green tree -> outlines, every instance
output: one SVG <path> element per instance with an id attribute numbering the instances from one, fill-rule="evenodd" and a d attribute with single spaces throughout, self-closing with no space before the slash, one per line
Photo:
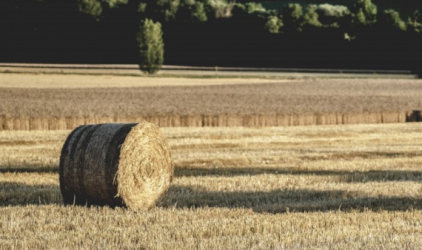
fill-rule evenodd
<path id="1" fill-rule="evenodd" d="M 400 18 L 400 14 L 396 11 L 391 9 L 384 11 L 380 18 L 379 23 L 387 27 L 392 27 L 397 28 L 403 31 L 406 31 L 407 29 L 407 24 Z"/>
<path id="2" fill-rule="evenodd" d="M 274 16 L 269 16 L 267 21 L 265 24 L 265 28 L 268 32 L 276 34 L 280 32 L 280 30 L 283 26 L 283 24 L 282 20 L 278 17 L 273 15 Z"/>
<path id="3" fill-rule="evenodd" d="M 247 13 L 250 14 L 256 12 L 266 12 L 266 10 L 262 5 L 261 3 L 251 2 L 249 2 L 244 5 Z"/>
<path id="4" fill-rule="evenodd" d="M 232 17 L 232 11 L 235 5 L 236 4 L 232 2 L 228 2 L 225 0 L 209 0 L 208 3 L 211 8 L 214 11 L 216 19 L 217 18 L 228 18 Z"/>
<path id="5" fill-rule="evenodd" d="M 319 16 L 318 20 L 324 25 L 328 25 L 332 27 L 336 27 L 347 26 L 347 24 L 351 24 L 349 19 L 351 14 L 348 8 L 348 7 L 340 5 L 322 4 L 321 4 L 317 6 L 316 12 L 317 12 Z"/>
<path id="6" fill-rule="evenodd" d="M 163 36 L 161 25 L 159 22 L 154 23 L 151 19 L 145 19 L 141 24 L 139 31 L 136 38 L 138 46 L 139 56 L 139 66 L 142 71 L 149 74 L 153 74 L 160 70 L 162 65 L 164 61 L 164 44 L 162 36 Z"/>
<path id="7" fill-rule="evenodd" d="M 97 20 L 99 20 L 101 15 L 103 11 L 103 9 L 100 2 L 96 0 L 79 0 L 78 3 L 78 8 L 79 12 L 86 14 Z"/>
<path id="8" fill-rule="evenodd" d="M 175 19 L 180 6 L 180 0 L 158 0 L 156 1 L 146 1 L 145 5 L 139 5 L 138 12 L 139 10 L 142 14 L 142 8 L 145 15 L 147 13 L 146 17 L 151 18 L 155 20 L 162 20 L 166 22 L 170 21 Z M 144 11 L 147 10 L 146 12 Z"/>
<path id="9" fill-rule="evenodd" d="M 408 20 L 407 24 L 410 30 L 414 32 L 415 33 L 421 33 L 422 31 L 422 23 L 419 22 L 419 20 L 420 16 L 421 16 L 419 11 L 417 10 L 413 13 L 413 17 L 409 17 Z"/>
<path id="10" fill-rule="evenodd" d="M 283 10 L 283 14 L 282 12 L 283 18 L 283 22 L 287 28 L 291 30 L 302 31 L 303 13 L 303 9 L 301 5 L 299 4 L 289 4 L 286 9 L 285 7 Z"/>
<path id="11" fill-rule="evenodd" d="M 354 16 L 355 16 L 355 23 L 360 26 L 370 26 L 376 23 L 377 11 L 377 5 L 373 4 L 371 0 L 359 0 L 357 4 L 355 6 L 356 12 Z"/>
<path id="12" fill-rule="evenodd" d="M 203 22 L 207 21 L 207 16 L 205 10 L 204 4 L 200 2 L 198 2 L 193 5 L 191 10 L 192 14 L 192 20 L 194 21 Z"/>
<path id="13" fill-rule="evenodd" d="M 102 0 L 102 2 L 106 4 L 109 8 L 116 8 L 120 5 L 124 5 L 128 3 L 128 0 Z"/>
<path id="14" fill-rule="evenodd" d="M 329 4 L 325 3 L 327 4 L 321 4 L 317 6 L 317 10 L 320 14 L 321 13 L 326 16 L 341 17 L 350 14 L 348 7 L 340 5 L 333 5 Z"/>
<path id="15" fill-rule="evenodd" d="M 320 21 L 318 20 L 319 16 L 317 12 L 316 11 L 318 7 L 315 5 L 308 5 L 306 8 L 306 12 L 304 16 L 303 17 L 303 22 L 302 26 L 304 25 L 308 25 L 316 27 L 321 27 L 322 25 Z"/>
<path id="16" fill-rule="evenodd" d="M 185 0 L 181 2 L 179 9 L 177 13 L 176 18 L 177 21 L 188 22 L 204 22 L 208 20 L 207 15 L 205 9 L 204 3 L 198 1 L 198 2 L 194 0 Z"/>

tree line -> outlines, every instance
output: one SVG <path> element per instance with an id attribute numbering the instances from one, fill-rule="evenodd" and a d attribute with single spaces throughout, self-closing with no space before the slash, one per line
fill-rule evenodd
<path id="1" fill-rule="evenodd" d="M 370 0 L 358 0 L 349 6 L 326 4 L 311 4 L 303 5 L 296 3 L 288 4 L 278 9 L 266 9 L 258 2 L 240 3 L 223 0 L 0 0 L 0 61 L 15 62 L 88 63 L 139 63 L 144 70 L 152 73 L 159 69 L 162 63 L 178 65 L 275 67 L 381 69 L 404 69 L 420 72 L 422 67 L 421 61 L 422 51 L 422 22 L 421 13 L 418 9 L 412 10 L 410 16 L 401 16 L 399 12 L 393 9 L 380 9 Z"/>

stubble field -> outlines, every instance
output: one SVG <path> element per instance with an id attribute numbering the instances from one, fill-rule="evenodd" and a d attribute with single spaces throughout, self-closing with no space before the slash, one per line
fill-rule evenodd
<path id="1" fill-rule="evenodd" d="M 0 131 L 0 249 L 61 249 L 65 248 L 92 249 L 140 249 L 304 249 L 418 249 L 422 247 L 422 184 L 422 154 L 422 129 L 418 123 L 388 125 L 321 126 L 274 128 L 162 128 L 169 141 L 175 165 L 175 179 L 169 190 L 152 210 L 141 212 L 134 212 L 129 210 L 93 207 L 66 207 L 62 205 L 58 180 L 58 169 L 60 149 L 69 131 Z"/>
<path id="2" fill-rule="evenodd" d="M 61 200 L 58 171 L 60 150 L 70 130 L 55 130 L 61 126 L 52 127 L 48 122 L 42 126 L 47 131 L 12 131 L 0 131 L 0 249 L 356 249 L 422 249 L 422 127 L 417 123 L 247 128 L 243 127 L 161 128 L 169 142 L 175 166 L 175 178 L 168 191 L 150 211 L 136 212 L 122 208 L 64 206 Z M 401 79 L 318 79 L 298 80 L 262 79 L 201 79 L 25 74 L 0 74 L 0 118 L 17 118 L 28 117 L 53 120 L 62 117 L 85 117 L 109 118 L 113 121 L 129 117 L 135 121 L 147 115 L 201 115 L 222 116 L 289 114 L 301 115 L 307 113 L 340 113 L 343 120 L 349 114 L 367 112 L 405 112 L 422 109 L 420 80 Z M 11 124 L 3 123 L 3 129 Z"/>

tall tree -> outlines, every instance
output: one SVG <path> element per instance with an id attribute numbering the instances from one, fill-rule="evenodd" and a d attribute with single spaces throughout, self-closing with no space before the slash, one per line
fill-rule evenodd
<path id="1" fill-rule="evenodd" d="M 141 26 L 136 38 L 137 40 L 139 55 L 139 63 L 140 69 L 144 72 L 149 74 L 153 74 L 160 70 L 162 65 L 164 61 L 164 44 L 162 36 L 163 36 L 161 25 L 159 22 L 154 23 L 151 19 L 146 19 L 141 22 Z"/>

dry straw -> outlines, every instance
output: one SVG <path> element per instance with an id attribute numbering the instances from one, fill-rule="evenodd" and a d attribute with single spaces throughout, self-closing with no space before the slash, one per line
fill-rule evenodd
<path id="1" fill-rule="evenodd" d="M 126 206 L 135 210 L 145 209 L 154 205 L 156 201 L 167 189 L 171 182 L 174 171 L 169 148 L 166 140 L 157 127 L 153 123 L 144 122 L 137 124 L 110 124 L 88 125 L 78 127 L 69 135 L 63 147 L 60 162 L 60 186 L 65 204 L 92 205 Z"/>

